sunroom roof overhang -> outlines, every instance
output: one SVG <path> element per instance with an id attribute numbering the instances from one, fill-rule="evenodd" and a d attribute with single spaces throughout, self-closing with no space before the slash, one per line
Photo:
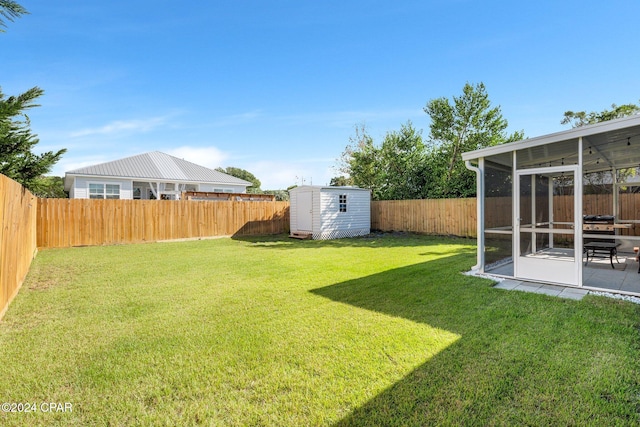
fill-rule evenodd
<path id="1" fill-rule="evenodd" d="M 465 161 L 472 161 L 481 158 L 491 158 L 493 162 L 498 163 L 503 159 L 505 165 L 510 164 L 507 154 L 514 151 L 518 152 L 518 167 L 529 168 L 539 166 L 578 164 L 579 154 L 577 150 L 577 141 L 582 137 L 583 172 L 591 172 L 640 166 L 640 114 L 632 116 L 523 140 L 463 153 L 461 158 Z"/>

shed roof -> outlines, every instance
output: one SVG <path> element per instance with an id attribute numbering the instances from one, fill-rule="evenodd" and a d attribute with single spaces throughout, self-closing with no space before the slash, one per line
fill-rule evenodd
<path id="1" fill-rule="evenodd" d="M 315 190 L 313 189 L 322 190 L 333 190 L 354 191 L 362 191 L 369 192 L 371 190 L 353 186 L 331 186 L 309 185 L 303 185 L 292 188 L 289 192 L 293 191 L 310 190 Z"/>
<path id="2" fill-rule="evenodd" d="M 585 171 L 605 170 L 611 168 L 621 168 L 640 165 L 640 115 L 636 115 L 580 127 L 564 131 L 500 145 L 463 153 L 461 158 L 465 161 L 485 157 L 496 156 L 514 151 L 524 150 L 526 155 L 521 157 L 528 159 L 526 164 L 530 166 L 543 162 L 557 162 L 562 161 L 567 164 L 577 163 L 577 153 L 572 144 L 563 144 L 583 138 L 583 163 Z"/>
<path id="3" fill-rule="evenodd" d="M 154 151 L 117 160 L 67 171 L 65 175 L 107 177 L 174 182 L 190 182 L 223 184 L 251 186 L 252 183 L 232 176 L 158 151 Z"/>

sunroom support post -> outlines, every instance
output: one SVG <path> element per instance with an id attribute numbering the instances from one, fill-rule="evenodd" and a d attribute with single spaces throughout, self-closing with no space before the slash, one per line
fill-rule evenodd
<path id="1" fill-rule="evenodd" d="M 531 191 L 530 203 L 531 215 L 531 222 L 530 227 L 532 227 L 534 231 L 532 232 L 531 241 L 531 251 L 533 254 L 537 253 L 537 235 L 535 231 L 536 227 L 537 218 L 536 205 L 536 195 L 537 191 L 536 184 L 536 179 L 537 175 L 533 174 L 535 175 L 531 175 L 530 181 Z"/>
<path id="2" fill-rule="evenodd" d="M 554 219 L 554 189 L 553 180 L 550 176 L 548 180 L 549 181 L 548 186 L 548 216 L 549 226 L 548 224 L 549 229 L 553 229 L 554 227 L 553 223 Z M 549 248 L 554 248 L 554 238 L 555 234 L 550 232 L 549 237 Z"/>
<path id="3" fill-rule="evenodd" d="M 612 184 L 613 182 L 612 189 L 613 189 L 612 200 L 613 205 L 611 210 L 614 217 L 614 223 L 619 223 L 619 208 L 618 210 L 619 202 L 619 195 L 618 178 L 617 169 L 613 168 L 612 171 Z"/>
<path id="4" fill-rule="evenodd" d="M 512 170 L 511 174 L 512 178 L 512 256 L 514 269 L 513 276 L 518 278 L 518 265 L 517 258 L 520 253 L 520 235 L 519 231 L 520 227 L 520 218 L 517 214 L 521 208 L 517 206 L 520 202 L 519 187 L 517 172 L 517 151 L 511 151 L 512 159 Z"/>
<path id="5" fill-rule="evenodd" d="M 485 190 L 484 189 L 484 157 L 480 157 L 478 160 L 478 166 L 472 166 L 470 161 L 465 161 L 466 168 L 476 173 L 476 182 L 477 186 L 476 193 L 477 223 L 477 264 L 472 267 L 472 271 L 484 272 L 485 262 L 485 235 L 484 230 L 485 226 L 484 211 Z"/>
<path id="6" fill-rule="evenodd" d="M 583 202 L 583 176 L 584 172 L 583 161 L 583 137 L 578 137 L 578 169 L 574 178 L 574 207 L 575 211 L 574 218 L 576 218 L 578 223 L 574 225 L 574 254 L 577 272 L 577 283 L 574 284 L 578 286 L 583 286 L 583 267 L 582 262 L 583 240 L 583 217 L 584 213 Z"/>

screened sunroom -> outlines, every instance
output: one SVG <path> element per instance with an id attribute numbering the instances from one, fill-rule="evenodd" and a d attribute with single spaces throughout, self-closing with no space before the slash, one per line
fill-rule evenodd
<path id="1" fill-rule="evenodd" d="M 478 261 L 474 269 L 482 273 L 521 280 L 640 295 L 640 266 L 637 259 L 640 242 L 640 114 L 561 132 L 464 153 L 462 157 L 468 168 L 477 173 L 478 219 Z"/>

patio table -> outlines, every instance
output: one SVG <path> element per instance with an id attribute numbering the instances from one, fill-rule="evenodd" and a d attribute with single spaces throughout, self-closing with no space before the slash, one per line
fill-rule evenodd
<path id="1" fill-rule="evenodd" d="M 600 257 L 604 257 L 609 256 L 612 268 L 615 268 L 613 262 L 613 257 L 616 256 L 616 262 L 619 263 L 617 256 L 617 248 L 621 244 L 613 242 L 594 242 L 585 243 L 583 246 L 586 253 L 586 258 L 585 267 L 589 261 L 589 255 L 591 251 L 591 258 Z"/>

